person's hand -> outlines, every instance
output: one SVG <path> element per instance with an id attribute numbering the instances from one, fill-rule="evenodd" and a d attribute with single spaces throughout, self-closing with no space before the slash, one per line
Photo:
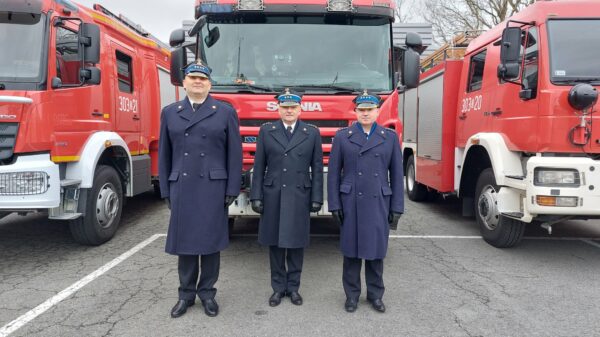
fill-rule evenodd
<path id="1" fill-rule="evenodd" d="M 263 209 L 263 204 L 261 200 L 252 200 L 251 203 L 251 207 L 253 211 L 259 214 L 263 214 L 264 208 Z"/>
<path id="2" fill-rule="evenodd" d="M 170 211 L 171 209 L 171 207 L 170 198 L 166 198 L 164 199 L 167 206 Z"/>
<path id="3" fill-rule="evenodd" d="M 339 209 L 341 210 L 336 210 L 332 211 L 332 214 L 334 218 L 339 225 L 342 226 L 343 224 L 343 220 L 344 216 L 343 214 L 343 210 Z"/>
<path id="4" fill-rule="evenodd" d="M 227 208 L 235 201 L 237 197 L 235 196 L 225 196 L 225 208 Z"/>
<path id="5" fill-rule="evenodd" d="M 390 227 L 391 230 L 397 230 L 398 221 L 400 220 L 402 213 L 390 212 L 388 216 L 388 220 Z"/>
<path id="6" fill-rule="evenodd" d="M 322 204 L 317 202 L 312 202 L 310 210 L 312 212 L 316 212 L 320 211 Z"/>

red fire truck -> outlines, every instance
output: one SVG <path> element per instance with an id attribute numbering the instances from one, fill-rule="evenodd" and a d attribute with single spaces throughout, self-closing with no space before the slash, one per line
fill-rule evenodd
<path id="1" fill-rule="evenodd" d="M 338 128 L 347 127 L 354 119 L 352 98 L 365 89 L 381 94 L 384 99 L 378 124 L 401 131 L 398 115 L 398 84 L 404 81 L 407 86 L 415 86 L 418 79 L 418 51 L 422 42 L 415 33 L 406 37 L 408 48 L 393 47 L 392 42 L 392 23 L 394 19 L 394 1 L 340 0 L 308 0 L 291 2 L 287 0 L 207 0 L 197 0 L 195 11 L 196 23 L 187 34 L 198 39 L 193 45 L 172 50 L 172 69 L 181 69 L 188 59 L 187 51 L 191 50 L 192 58 L 202 58 L 212 69 L 212 92 L 215 97 L 233 106 L 238 112 L 243 143 L 244 182 L 242 192 L 229 211 L 230 217 L 257 215 L 251 211 L 247 195 L 257 136 L 261 125 L 266 122 L 279 119 L 274 94 L 288 87 L 304 92 L 301 117 L 303 121 L 316 125 L 321 131 L 326 164 L 333 136 Z M 185 31 L 177 30 L 171 36 L 171 46 L 181 46 L 185 40 Z M 173 84 L 181 84 L 181 73 L 172 71 Z M 400 76 L 402 63 L 406 69 Z M 325 215 L 326 208 L 317 215 Z"/>
<path id="2" fill-rule="evenodd" d="M 474 215 L 485 241 L 496 247 L 510 247 L 520 242 L 526 223 L 538 222 L 551 233 L 552 224 L 569 219 L 587 219 L 600 217 L 600 119 L 597 106 L 597 89 L 600 84 L 600 36 L 596 33 L 600 27 L 600 1 L 538 1 L 500 25 L 470 41 L 463 58 L 448 58 L 422 74 L 420 88 L 408 90 L 403 94 L 403 148 L 406 165 L 406 185 L 410 200 L 421 201 L 430 193 L 457 194 L 462 200 L 464 214 Z"/>
<path id="3" fill-rule="evenodd" d="M 91 10 L 67 0 L 6 0 L 0 2 L 0 147 L 0 218 L 16 211 L 20 214 L 43 211 L 48 213 L 50 219 L 70 220 L 70 227 L 75 239 L 84 244 L 98 245 L 108 240 L 115 234 L 122 213 L 124 196 L 133 196 L 151 189 L 153 180 L 157 173 L 157 142 L 161 107 L 177 100 L 177 89 L 169 82 L 170 51 L 136 25 L 98 5 Z"/>

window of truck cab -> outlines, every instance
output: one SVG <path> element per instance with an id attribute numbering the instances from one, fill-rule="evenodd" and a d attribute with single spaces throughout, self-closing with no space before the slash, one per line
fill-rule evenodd
<path id="1" fill-rule="evenodd" d="M 487 49 L 485 49 L 472 56 L 471 55 L 469 66 L 469 73 L 467 87 L 467 92 L 479 91 L 482 87 L 483 79 L 485 64 L 485 60 L 487 52 Z"/>

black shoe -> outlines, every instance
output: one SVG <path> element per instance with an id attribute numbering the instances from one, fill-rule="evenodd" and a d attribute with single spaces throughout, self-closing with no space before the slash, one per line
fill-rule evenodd
<path id="1" fill-rule="evenodd" d="M 274 292 L 269 299 L 269 305 L 272 307 L 278 306 L 281 302 L 282 297 L 284 297 L 285 293 L 281 292 Z"/>
<path id="2" fill-rule="evenodd" d="M 176 318 L 181 316 L 185 314 L 187 310 L 187 308 L 194 305 L 194 300 L 178 300 L 178 301 L 171 311 L 171 316 L 172 318 Z"/>
<path id="3" fill-rule="evenodd" d="M 356 299 L 347 298 L 344 306 L 345 310 L 350 313 L 355 312 L 357 308 L 358 302 Z"/>
<path id="4" fill-rule="evenodd" d="M 205 314 L 210 317 L 214 317 L 218 315 L 219 308 L 217 302 L 213 299 L 208 299 L 206 300 L 202 300 L 202 304 L 204 308 Z"/>
<path id="5" fill-rule="evenodd" d="M 303 301 L 303 300 L 300 294 L 296 291 L 292 291 L 287 293 L 287 295 L 290 297 L 291 301 L 294 305 L 302 305 Z"/>
<path id="6" fill-rule="evenodd" d="M 369 302 L 371 302 L 373 308 L 377 311 L 383 313 L 386 311 L 385 305 L 381 299 L 376 299 L 372 300 L 369 300 Z"/>

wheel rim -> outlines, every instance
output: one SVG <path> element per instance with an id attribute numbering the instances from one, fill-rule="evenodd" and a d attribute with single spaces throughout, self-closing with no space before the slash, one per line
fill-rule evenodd
<path id="1" fill-rule="evenodd" d="M 408 191 L 412 191 L 414 187 L 415 183 L 415 172 L 414 165 L 409 165 L 407 175 L 407 187 Z"/>
<path id="2" fill-rule="evenodd" d="M 497 192 L 492 185 L 486 185 L 483 189 L 478 199 L 477 209 L 478 209 L 479 216 L 486 228 L 492 231 L 496 229 L 499 223 L 500 215 L 497 206 Z"/>
<path id="3" fill-rule="evenodd" d="M 115 190 L 114 186 L 110 183 L 106 183 L 100 188 L 96 204 L 96 217 L 99 225 L 103 228 L 109 228 L 114 222 L 119 210 L 119 199 L 118 195 Z"/>

